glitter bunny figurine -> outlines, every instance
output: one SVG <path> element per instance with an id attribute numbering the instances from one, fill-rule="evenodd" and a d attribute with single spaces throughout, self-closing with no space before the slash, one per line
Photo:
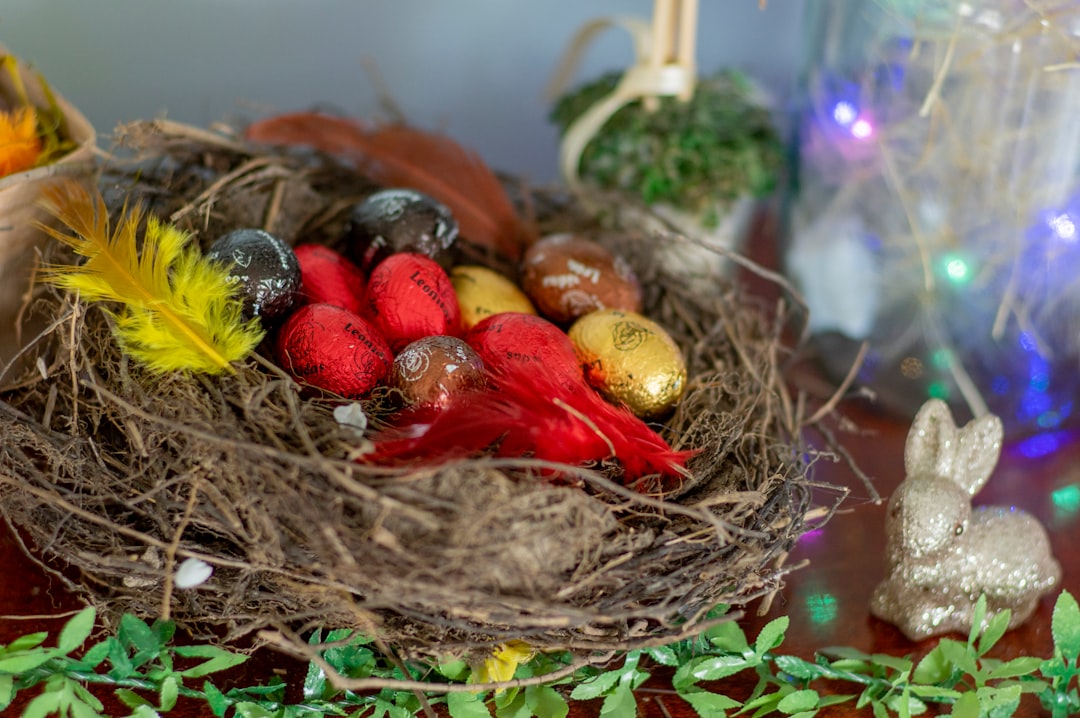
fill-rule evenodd
<path id="1" fill-rule="evenodd" d="M 905 447 L 905 478 L 889 500 L 886 522 L 888 576 L 876 588 L 871 601 L 871 614 L 897 625 L 911 641 L 949 632 L 967 632 L 971 629 L 973 607 L 980 595 L 987 595 L 987 618 L 1005 609 L 1011 610 L 1010 629 L 1030 617 L 1040 596 L 1059 583 L 1061 568 L 1052 556 L 1046 531 L 1034 517 L 1013 507 L 971 507 L 971 497 L 985 485 L 998 460 L 1003 436 L 1001 421 L 990 414 L 957 429 L 946 404 L 934 398 L 923 405 L 912 423 Z"/>

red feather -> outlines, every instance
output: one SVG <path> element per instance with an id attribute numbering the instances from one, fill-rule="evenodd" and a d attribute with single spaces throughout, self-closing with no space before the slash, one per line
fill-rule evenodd
<path id="1" fill-rule="evenodd" d="M 674 451 L 658 434 L 626 408 L 612 405 L 583 383 L 577 389 L 567 388 L 565 381 L 542 372 L 540 363 L 528 367 L 508 366 L 492 380 L 492 388 L 466 394 L 440 412 L 406 412 L 396 428 L 375 437 L 375 451 L 364 456 L 365 461 L 393 465 L 434 464 L 486 454 L 503 457 L 528 457 L 571 465 L 585 465 L 615 459 L 623 466 L 625 484 L 645 476 L 658 475 L 674 478 L 680 476 L 692 451 Z"/>
<path id="2" fill-rule="evenodd" d="M 400 125 L 389 125 L 367 128 L 352 120 L 309 112 L 301 112 L 271 117 L 251 124 L 244 133 L 250 141 L 267 144 L 308 146 L 351 162 L 358 170 L 383 186 L 409 188 L 425 193 L 446 205 L 455 216 L 462 236 L 474 243 L 498 251 L 513 260 L 519 260 L 522 250 L 535 239 L 536 231 L 519 217 L 498 178 L 476 153 L 469 151 L 448 137 Z"/>

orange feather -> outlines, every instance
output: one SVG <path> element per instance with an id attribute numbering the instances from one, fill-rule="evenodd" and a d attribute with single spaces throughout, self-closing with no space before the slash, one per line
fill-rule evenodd
<path id="1" fill-rule="evenodd" d="M 535 239 L 536 230 L 519 217 L 498 178 L 476 153 L 467 150 L 449 137 L 401 125 L 387 125 L 368 129 L 352 120 L 310 112 L 300 112 L 271 117 L 251 124 L 244 133 L 249 140 L 263 144 L 308 146 L 351 162 L 361 172 L 386 187 L 406 187 L 425 193 L 446 205 L 457 219 L 461 236 L 474 243 L 497 251 L 516 261 L 525 247 Z"/>

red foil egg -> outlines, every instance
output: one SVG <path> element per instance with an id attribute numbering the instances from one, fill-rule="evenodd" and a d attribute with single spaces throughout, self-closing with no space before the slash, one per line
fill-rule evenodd
<path id="1" fill-rule="evenodd" d="M 430 336 L 416 340 L 405 347 L 394 359 L 387 382 L 389 386 L 398 389 L 407 405 L 430 409 L 441 410 L 464 393 L 484 388 L 486 381 L 485 367 L 477 352 L 461 339 L 448 336 Z"/>
<path id="2" fill-rule="evenodd" d="M 334 305 L 361 315 L 366 282 L 366 278 L 357 266 L 340 253 L 326 246 L 315 244 L 304 244 L 295 247 L 294 251 L 300 266 L 302 294 L 308 303 L 326 303 Z"/>
<path id="3" fill-rule="evenodd" d="M 508 364 L 535 368 L 539 372 L 543 372 L 568 386 L 582 386 L 586 391 L 582 367 L 577 357 L 573 344 L 565 333 L 553 323 L 536 315 L 514 312 L 504 312 L 492 315 L 482 320 L 466 333 L 464 339 L 480 356 L 486 366 L 495 372 Z"/>
<path id="4" fill-rule="evenodd" d="M 278 364 L 300 383 L 316 387 L 350 399 L 363 398 L 387 378 L 393 358 L 389 345 L 373 325 L 358 315 L 331 304 L 319 303 L 306 305 L 291 314 L 279 331 L 276 342 L 275 351 Z"/>
<path id="5" fill-rule="evenodd" d="M 399 253 L 386 258 L 372 270 L 368 286 L 365 314 L 385 337 L 394 351 L 398 352 L 411 342 L 422 337 L 436 335 L 460 335 L 461 312 L 453 286 L 446 272 L 431 258 L 415 253 Z"/>

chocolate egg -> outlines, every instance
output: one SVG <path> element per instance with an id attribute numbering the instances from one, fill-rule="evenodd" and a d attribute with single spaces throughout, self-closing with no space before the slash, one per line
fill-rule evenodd
<path id="1" fill-rule="evenodd" d="M 485 367 L 477 352 L 461 339 L 448 336 L 429 336 L 411 342 L 394 359 L 387 382 L 388 385 L 399 390 L 407 405 L 441 410 L 456 398 L 467 392 L 483 388 L 486 382 Z"/>
<path id="2" fill-rule="evenodd" d="M 640 312 L 642 299 L 640 285 L 628 263 L 596 242 L 570 233 L 546 236 L 529 248 L 523 259 L 522 287 L 542 315 L 558 323 L 567 323 L 594 310 L 605 309 Z"/>
<path id="3" fill-rule="evenodd" d="M 387 377 L 393 358 L 390 347 L 375 327 L 360 316 L 331 304 L 319 303 L 305 305 L 292 313 L 281 327 L 276 340 L 275 355 L 279 365 L 299 382 L 328 391 L 349 399 L 357 399 L 366 395 Z"/>
<path id="4" fill-rule="evenodd" d="M 575 349 L 568 336 L 557 326 L 539 316 L 523 313 L 505 312 L 484 318 L 465 334 L 464 340 L 476 350 L 487 367 L 496 372 L 508 363 L 523 366 L 536 366 L 538 371 L 544 371 L 569 386 L 582 386 L 582 371 Z"/>
<path id="5" fill-rule="evenodd" d="M 455 218 L 447 207 L 428 195 L 409 189 L 387 189 L 376 192 L 352 208 L 345 226 L 343 241 L 344 251 L 363 271 L 368 272 L 389 255 L 400 252 L 414 252 L 436 259 L 440 258 L 453 243 L 458 235 L 458 226 Z"/>
<path id="6" fill-rule="evenodd" d="M 530 314 L 536 314 L 536 310 L 529 299 L 515 283 L 503 275 L 488 268 L 477 265 L 461 265 L 453 268 L 449 274 L 461 309 L 463 328 L 469 329 L 488 316 L 504 312 L 514 312 Z"/>
<path id="7" fill-rule="evenodd" d="M 569 328 L 568 335 L 576 350 L 588 381 L 611 401 L 624 404 L 640 417 L 651 417 L 660 415 L 674 406 L 684 393 L 687 380 L 685 364 L 679 347 L 660 325 L 637 313 L 612 310 L 600 310 L 581 317 Z"/>
<path id="8" fill-rule="evenodd" d="M 239 297 L 243 300 L 245 316 L 261 318 L 265 324 L 273 325 L 285 317 L 300 302 L 301 276 L 299 263 L 291 247 L 279 238 L 263 230 L 255 228 L 244 228 L 230 231 L 212 243 L 205 254 L 208 258 L 228 264 L 231 278 L 241 285 Z"/>
<path id="9" fill-rule="evenodd" d="M 369 278 L 365 314 L 381 332 L 396 353 L 411 342 L 422 337 L 434 335 L 460 335 L 460 310 L 449 276 L 435 261 L 423 255 L 412 253 L 393 254 L 378 265 Z"/>
<path id="10" fill-rule="evenodd" d="M 361 313 L 366 284 L 366 278 L 360 270 L 343 255 L 328 247 L 316 244 L 302 244 L 294 249 L 300 268 L 302 289 L 302 294 L 308 303 L 327 303 L 335 305 L 357 314 Z"/>

